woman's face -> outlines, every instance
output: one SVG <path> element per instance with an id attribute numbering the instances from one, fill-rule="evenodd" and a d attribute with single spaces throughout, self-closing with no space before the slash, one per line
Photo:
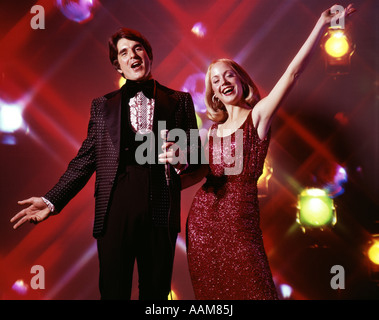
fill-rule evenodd
<path id="1" fill-rule="evenodd" d="M 225 106 L 230 105 L 239 105 L 243 97 L 243 89 L 241 81 L 236 73 L 227 63 L 223 62 L 217 62 L 212 66 L 210 74 L 210 79 L 212 86 L 212 88 L 216 96 Z"/>

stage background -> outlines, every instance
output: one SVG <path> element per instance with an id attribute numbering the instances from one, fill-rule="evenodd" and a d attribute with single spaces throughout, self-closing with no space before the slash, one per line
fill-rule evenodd
<path id="1" fill-rule="evenodd" d="M 96 243 L 92 236 L 94 205 L 94 177 L 61 213 L 36 226 L 29 224 L 15 231 L 9 220 L 19 209 L 18 200 L 42 195 L 54 185 L 85 138 L 92 99 L 117 89 L 120 77 L 109 62 L 107 39 L 120 25 L 137 29 L 149 39 L 154 51 L 153 75 L 160 83 L 178 90 L 189 91 L 193 96 L 202 129 L 210 126 L 204 114 L 204 76 L 208 65 L 215 58 L 228 57 L 236 60 L 249 72 L 264 97 L 275 84 L 308 35 L 322 11 L 333 5 L 334 1 L 318 0 L 254 0 L 146 0 L 132 1 L 106 0 L 96 1 L 91 9 L 92 16 L 79 23 L 72 20 L 67 11 L 62 11 L 51 1 L 2 1 L 0 5 L 0 100 L 2 111 L 7 106 L 22 110 L 22 126 L 13 132 L 0 131 L 0 202 L 0 299 L 99 299 Z M 272 124 L 272 139 L 268 157 L 273 172 L 267 190 L 261 190 L 261 223 L 266 249 L 278 291 L 290 299 L 378 299 L 378 290 L 367 255 L 367 249 L 373 235 L 379 233 L 378 216 L 379 183 L 378 28 L 378 2 L 374 0 L 356 0 L 354 4 L 358 12 L 352 16 L 347 28 L 356 48 L 351 60 L 350 73 L 335 78 L 326 72 L 323 51 L 319 47 Z M 337 224 L 331 229 L 304 233 L 296 222 L 297 196 L 302 189 L 330 179 L 335 166 L 341 166 L 348 176 L 342 192 L 334 199 L 337 210 Z M 185 223 L 192 199 L 200 184 L 182 192 L 182 230 L 177 245 L 172 287 L 175 299 L 193 299 L 185 252 Z M 345 269 L 345 289 L 335 290 L 331 288 L 331 267 L 339 264 Z M 42 265 L 45 271 L 45 289 L 33 290 L 30 285 L 33 265 Z M 29 12 L 34 5 L 42 5 L 45 11 L 45 29 L 32 29 L 31 20 L 37 15 Z M 132 297 L 138 296 L 136 275 Z M 84 17 L 74 10 L 79 21 Z M 348 0 L 340 3 L 347 7 Z"/>

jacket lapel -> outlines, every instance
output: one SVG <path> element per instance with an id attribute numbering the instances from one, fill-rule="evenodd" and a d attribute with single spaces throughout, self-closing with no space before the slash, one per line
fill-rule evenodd
<path id="1" fill-rule="evenodd" d="M 120 137 L 121 127 L 120 129 L 121 121 L 121 104 L 122 98 L 121 89 L 120 91 L 107 100 L 104 106 L 104 117 L 108 130 L 111 140 L 118 154 L 119 153 L 120 147 Z"/>
<path id="2" fill-rule="evenodd" d="M 158 121 L 165 121 L 165 128 L 169 130 L 175 128 L 175 121 L 174 112 L 177 106 L 178 101 L 169 94 L 157 83 L 157 88 L 155 106 L 153 126 L 153 131 L 160 135 L 160 132 L 157 132 L 158 128 Z"/>

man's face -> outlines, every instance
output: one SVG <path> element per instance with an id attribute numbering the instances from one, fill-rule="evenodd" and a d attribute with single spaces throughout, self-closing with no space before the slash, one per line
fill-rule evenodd
<path id="1" fill-rule="evenodd" d="M 118 56 L 118 60 L 120 67 L 118 70 L 127 79 L 137 81 L 141 81 L 148 80 L 151 76 L 151 61 L 143 45 L 136 41 L 131 40 L 122 38 L 117 42 Z"/>

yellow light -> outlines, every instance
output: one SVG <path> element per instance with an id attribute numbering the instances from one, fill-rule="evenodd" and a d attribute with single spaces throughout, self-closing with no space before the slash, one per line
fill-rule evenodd
<path id="1" fill-rule="evenodd" d="M 326 65 L 326 70 L 328 74 L 336 76 L 339 75 L 348 74 L 350 70 L 350 60 L 355 50 L 355 46 L 346 32 L 346 30 L 339 28 L 329 28 L 325 34 L 321 42 L 321 46 L 324 52 L 324 56 Z"/>
<path id="2" fill-rule="evenodd" d="M 125 84 L 126 80 L 124 77 L 120 77 L 119 82 L 120 83 L 118 83 L 120 88 Z"/>
<path id="3" fill-rule="evenodd" d="M 340 58 L 347 54 L 349 51 L 350 47 L 346 37 L 342 32 L 338 31 L 338 32 L 333 33 L 329 39 L 325 42 L 325 51 L 331 56 L 335 58 Z"/>
<path id="4" fill-rule="evenodd" d="M 270 158 L 267 156 L 265 160 L 263 170 L 261 175 L 258 180 L 258 185 L 260 192 L 266 191 L 267 194 L 268 192 L 268 184 L 273 174 L 273 169 L 271 165 L 271 161 L 267 158 Z"/>
<path id="5" fill-rule="evenodd" d="M 178 298 L 176 294 L 173 290 L 171 290 L 168 296 L 168 300 L 178 300 Z"/>
<path id="6" fill-rule="evenodd" d="M 379 240 L 375 240 L 373 244 L 371 246 L 368 251 L 368 256 L 369 258 L 374 264 L 379 265 Z"/>

